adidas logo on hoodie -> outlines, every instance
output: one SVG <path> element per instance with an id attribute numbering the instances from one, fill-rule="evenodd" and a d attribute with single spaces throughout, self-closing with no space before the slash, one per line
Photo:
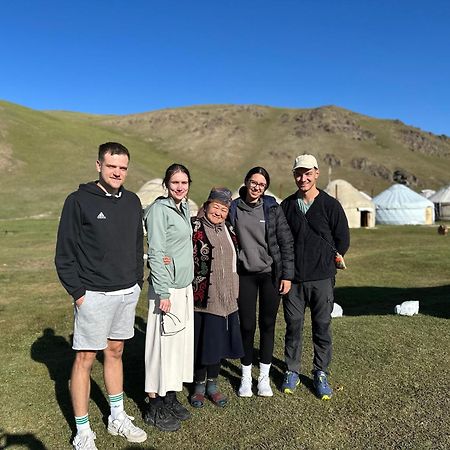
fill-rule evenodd
<path id="1" fill-rule="evenodd" d="M 106 217 L 103 212 L 100 212 L 97 217 L 97 219 L 106 219 Z"/>

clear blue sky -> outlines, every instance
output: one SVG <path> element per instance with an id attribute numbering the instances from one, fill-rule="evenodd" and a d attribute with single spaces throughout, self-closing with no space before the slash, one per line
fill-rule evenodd
<path id="1" fill-rule="evenodd" d="M 333 104 L 361 113 L 380 118 L 395 118 L 428 131 L 450 135 L 450 1 L 446 0 L 219 0 L 146 0 L 41 0 L 1 0 L 0 8 L 0 98 L 37 109 L 52 109 L 99 113 L 124 114 L 198 104 L 256 104 L 302 108 Z"/>

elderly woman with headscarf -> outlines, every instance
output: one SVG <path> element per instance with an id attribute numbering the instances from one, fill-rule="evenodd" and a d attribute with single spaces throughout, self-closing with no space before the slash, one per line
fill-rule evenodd
<path id="1" fill-rule="evenodd" d="M 196 408 L 203 407 L 206 395 L 216 406 L 224 407 L 228 400 L 219 390 L 217 382 L 222 359 L 227 358 L 236 359 L 244 355 L 241 337 L 237 301 L 239 291 L 237 269 L 237 242 L 233 230 L 225 223 L 232 199 L 231 192 L 225 188 L 213 188 L 203 208 L 205 212 L 192 220 L 193 232 L 194 278 L 193 284 L 194 310 L 194 389 L 190 399 L 191 405 Z"/>

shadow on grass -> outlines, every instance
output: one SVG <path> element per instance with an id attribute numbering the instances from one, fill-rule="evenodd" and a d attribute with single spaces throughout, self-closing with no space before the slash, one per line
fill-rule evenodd
<path id="1" fill-rule="evenodd" d="M 221 375 L 228 379 L 234 390 L 237 391 L 240 385 L 241 375 L 240 363 L 238 361 L 228 360 L 222 360 L 222 366 Z M 273 355 L 270 376 L 275 388 L 280 391 L 283 381 L 286 368 L 285 362 L 274 356 Z M 313 378 L 302 374 L 299 375 L 301 384 L 311 391 L 314 395 L 315 391 L 313 385 Z M 254 349 L 255 355 L 258 351 L 258 349 Z"/>
<path id="2" fill-rule="evenodd" d="M 45 450 L 47 449 L 42 442 L 31 433 L 21 434 L 17 434 L 5 433 L 0 428 L 0 450 L 7 449 L 11 447 L 18 447 L 31 450 Z"/>
<path id="3" fill-rule="evenodd" d="M 48 370 L 50 379 L 54 380 L 55 396 L 61 411 L 74 434 L 76 431 L 69 388 L 69 383 L 74 356 L 74 352 L 71 347 L 71 344 L 62 336 L 55 335 L 54 329 L 46 328 L 38 339 L 32 344 L 30 352 L 32 360 L 45 364 Z M 91 390 L 90 397 L 97 405 L 103 415 L 109 415 L 109 405 L 102 391 L 96 382 L 91 379 Z"/>
<path id="4" fill-rule="evenodd" d="M 241 371 L 240 364 L 239 360 L 231 360 L 223 359 L 221 362 L 221 369 L 220 374 L 229 381 L 230 384 L 236 392 L 239 388 L 241 377 Z"/>
<path id="5" fill-rule="evenodd" d="M 135 334 L 133 338 L 125 342 L 125 348 L 123 356 L 124 380 L 124 391 L 127 397 L 133 400 L 140 410 L 140 411 L 144 411 L 145 387 L 145 341 L 146 323 L 141 317 L 137 316 L 135 318 Z"/>
<path id="6" fill-rule="evenodd" d="M 273 356 L 272 360 L 271 377 L 274 383 L 277 390 L 281 391 L 281 387 L 283 382 L 285 372 L 287 369 L 285 362 L 278 358 Z M 313 384 L 313 378 L 312 373 L 309 377 L 301 373 L 299 375 L 300 383 L 305 387 L 312 393 L 315 394 L 315 390 Z"/>
<path id="7" fill-rule="evenodd" d="M 122 356 L 123 368 L 123 392 L 128 398 L 133 400 L 141 412 L 144 410 L 145 402 L 144 404 L 145 394 L 144 390 L 145 382 L 145 363 L 144 359 L 145 351 L 145 337 L 146 323 L 140 316 L 135 316 L 134 337 L 125 341 L 124 351 Z M 110 411 L 109 404 L 105 413 L 102 409 L 103 415 L 103 420 L 106 426 Z M 104 365 L 104 357 L 103 352 L 98 352 L 96 358 L 100 364 Z"/>
<path id="8" fill-rule="evenodd" d="M 343 308 L 345 316 L 374 315 L 394 315 L 394 306 L 408 300 L 418 300 L 420 303 L 419 313 L 440 318 L 450 319 L 450 284 L 436 287 L 418 288 L 400 288 L 378 287 L 339 287 L 335 289 L 335 301 Z"/>
<path id="9" fill-rule="evenodd" d="M 132 445 L 124 448 L 123 450 L 142 450 L 142 446 L 136 446 Z M 157 450 L 157 448 L 153 446 L 150 447 L 146 445 L 145 449 L 148 450 Z"/>
<path id="10" fill-rule="evenodd" d="M 135 322 L 135 336 L 126 344 L 123 357 L 124 373 L 124 391 L 128 398 L 132 399 L 142 412 L 145 408 L 145 395 L 145 344 L 146 322 L 140 317 L 136 315 Z M 233 388 L 238 389 L 240 381 L 240 368 L 227 360 L 222 360 L 221 375 L 228 379 Z M 193 383 L 184 383 L 188 392 L 187 396 L 188 402 L 193 389 Z"/>

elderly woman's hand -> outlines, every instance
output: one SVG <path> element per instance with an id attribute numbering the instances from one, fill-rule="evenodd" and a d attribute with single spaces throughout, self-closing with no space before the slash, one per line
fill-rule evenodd
<path id="1" fill-rule="evenodd" d="M 286 295 L 289 291 L 291 287 L 291 281 L 287 280 L 281 280 L 280 285 L 279 291 L 281 295 Z"/>

